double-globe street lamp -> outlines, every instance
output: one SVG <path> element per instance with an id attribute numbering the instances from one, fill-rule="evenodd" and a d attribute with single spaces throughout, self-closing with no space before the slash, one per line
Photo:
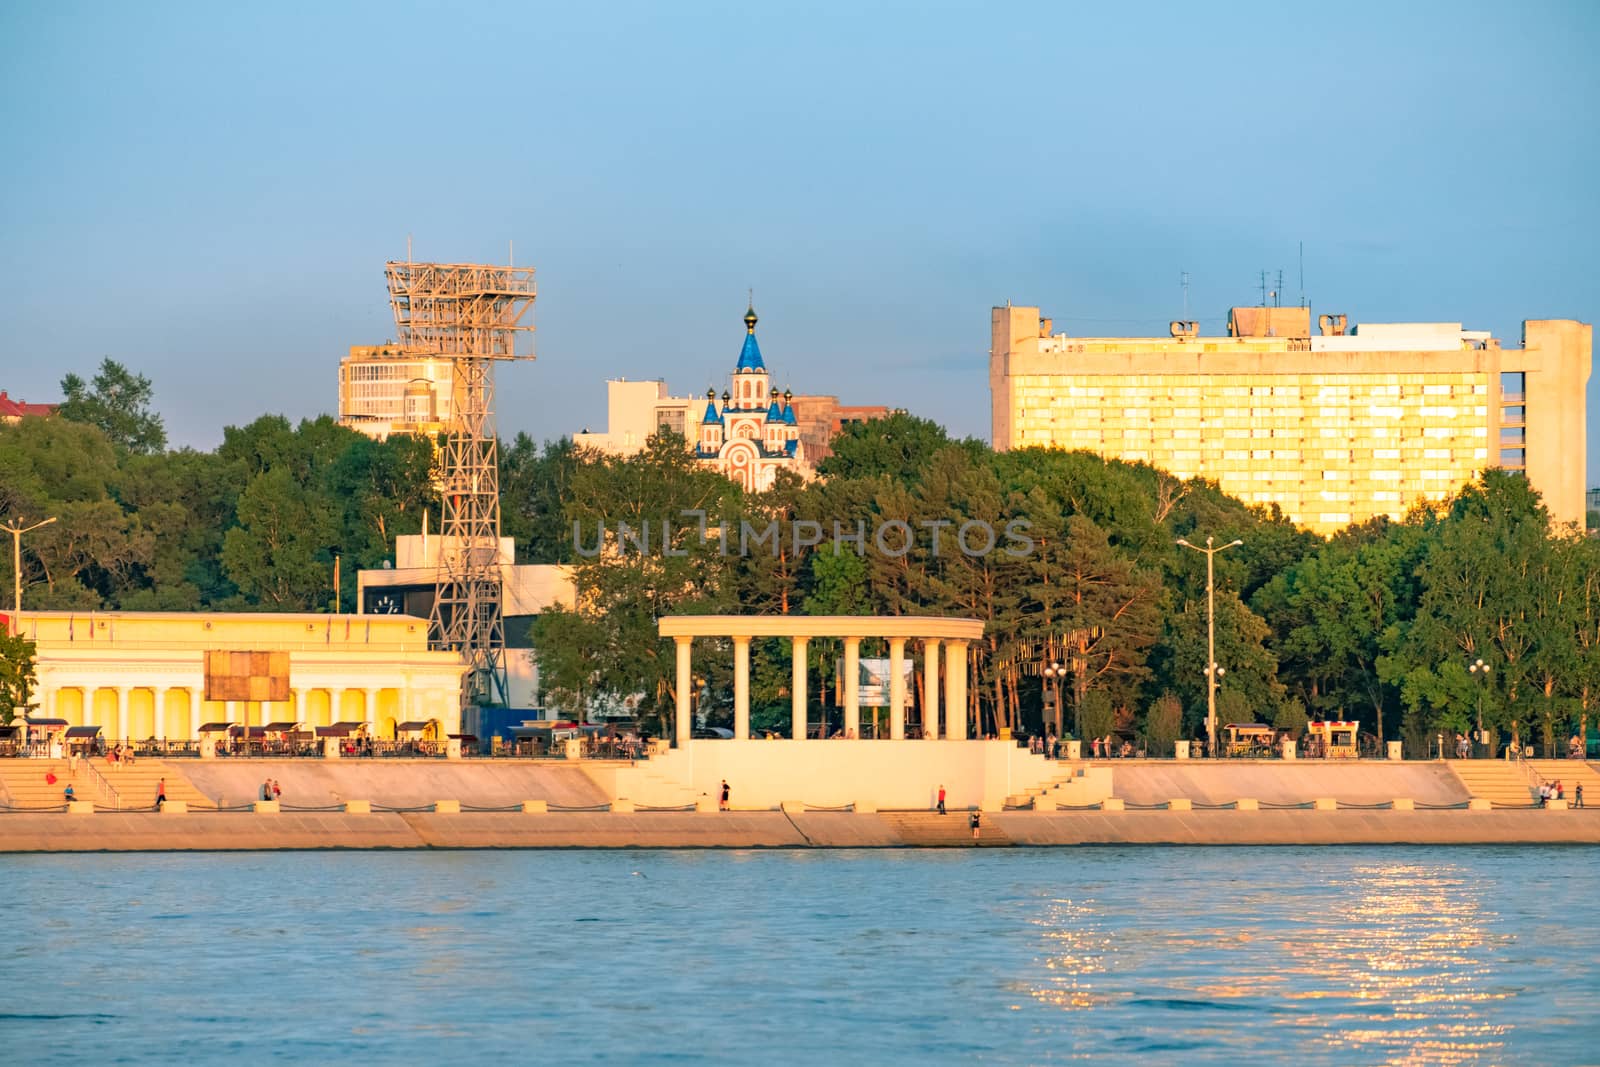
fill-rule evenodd
<path id="1" fill-rule="evenodd" d="M 1067 674 L 1067 669 L 1061 662 L 1052 660 L 1046 663 L 1041 669 L 1041 673 L 1050 686 L 1050 695 L 1053 706 L 1054 732 L 1055 738 L 1060 739 L 1062 735 L 1063 719 L 1060 690 L 1060 681 Z"/>
<path id="2" fill-rule="evenodd" d="M 1208 744 L 1212 758 L 1218 756 L 1217 745 L 1215 698 L 1220 677 L 1225 671 L 1216 663 L 1214 641 L 1214 556 L 1218 553 L 1243 544 L 1242 540 L 1236 539 L 1222 546 L 1213 546 L 1214 539 L 1209 535 L 1206 539 L 1206 547 L 1202 548 L 1182 538 L 1177 540 L 1176 545 L 1205 553 L 1207 564 L 1208 658 L 1204 673 L 1207 679 L 1207 722 Z"/>
<path id="3" fill-rule="evenodd" d="M 1477 714 L 1477 730 L 1475 740 L 1478 746 L 1485 745 L 1485 736 L 1483 726 L 1483 708 L 1484 692 L 1487 688 L 1493 668 L 1480 657 L 1469 665 L 1469 673 L 1475 677 L 1481 678 L 1483 683 L 1479 688 Z"/>
<path id="4" fill-rule="evenodd" d="M 14 603 L 14 612 L 16 616 L 13 623 L 14 632 L 21 634 L 21 574 L 20 543 L 21 535 L 51 524 L 57 521 L 56 517 L 50 517 L 32 525 L 23 527 L 20 519 L 13 519 L 9 525 L 0 525 L 0 529 L 12 534 L 13 540 Z M 25 748 L 29 740 L 27 719 L 28 709 L 23 708 L 21 740 Z"/>
<path id="5" fill-rule="evenodd" d="M 0 525 L 0 529 L 13 534 L 14 611 L 20 614 L 21 608 L 21 580 L 20 541 L 21 535 L 51 524 L 58 520 L 54 517 L 50 517 L 32 525 L 23 527 L 20 519 L 15 519 L 8 525 Z M 21 626 L 19 618 L 17 625 Z"/>

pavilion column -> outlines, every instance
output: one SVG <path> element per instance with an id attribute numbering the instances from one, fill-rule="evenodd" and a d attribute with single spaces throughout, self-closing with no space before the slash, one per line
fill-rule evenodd
<path id="1" fill-rule="evenodd" d="M 846 738 L 860 738 L 859 649 L 860 637 L 844 637 L 843 688 L 844 718 Z"/>
<path id="2" fill-rule="evenodd" d="M 686 746 L 692 734 L 692 711 L 691 704 L 693 683 L 692 674 L 692 637 L 679 636 L 675 638 L 676 658 L 676 717 L 675 726 L 676 744 L 680 747 Z"/>
<path id="3" fill-rule="evenodd" d="M 747 636 L 734 636 L 733 641 L 735 657 L 734 662 L 734 734 L 736 740 L 749 740 L 749 700 L 750 647 L 751 638 Z"/>
<path id="4" fill-rule="evenodd" d="M 370 692 L 364 688 L 356 688 L 355 691 L 361 693 L 362 697 L 365 721 L 371 734 L 376 730 L 376 724 L 375 708 L 376 702 L 376 690 Z"/>
<path id="5" fill-rule="evenodd" d="M 905 703 L 906 689 L 904 681 L 905 638 L 889 638 L 889 668 L 890 672 L 889 691 L 889 705 L 890 737 L 894 740 L 903 740 L 905 733 Z"/>
<path id="6" fill-rule="evenodd" d="M 924 738 L 936 740 L 940 737 L 939 711 L 940 707 L 939 667 L 940 651 L 940 642 L 936 639 L 927 639 L 924 644 L 924 659 L 923 692 L 924 697 L 923 720 Z"/>
<path id="7" fill-rule="evenodd" d="M 195 741 L 200 740 L 200 729 L 203 724 L 201 720 L 202 712 L 203 688 L 199 689 L 189 685 L 185 690 L 189 709 L 190 735 L 188 740 Z"/>
<path id="8" fill-rule="evenodd" d="M 303 688 L 297 688 L 294 692 L 294 716 L 297 724 L 304 725 L 307 717 L 307 690 Z"/>
<path id="9" fill-rule="evenodd" d="M 129 700 L 130 690 L 124 686 L 117 689 L 117 732 L 116 737 L 121 740 L 127 740 L 129 728 Z"/>
<path id="10" fill-rule="evenodd" d="M 154 734 L 162 739 L 167 741 L 167 719 L 166 708 L 168 696 L 172 688 L 168 686 L 154 686 L 152 690 L 154 705 Z"/>
<path id="11" fill-rule="evenodd" d="M 946 650 L 946 709 L 947 737 L 952 740 L 966 740 L 969 736 L 967 697 L 967 641 L 953 640 L 948 643 Z"/>
<path id="12" fill-rule="evenodd" d="M 793 638 L 791 695 L 792 693 L 792 739 L 797 740 L 805 740 L 807 736 L 808 716 L 807 683 L 808 678 L 806 653 L 808 640 L 802 636 Z"/>

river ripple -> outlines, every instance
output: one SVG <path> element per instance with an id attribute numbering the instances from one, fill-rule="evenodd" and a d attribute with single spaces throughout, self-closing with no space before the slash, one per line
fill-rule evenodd
<path id="1" fill-rule="evenodd" d="M 1045 1062 L 1077 1058 L 1182 1063 L 1293 1059 L 1301 1063 L 1580 1063 L 1598 1059 L 1600 927 L 1589 916 L 1598 856 L 1594 848 L 1126 848 L 957 851 L 619 851 L 176 854 L 0 857 L 10 936 L 0 940 L 0 1060 L 19 1063 L 613 1061 L 756 1063 Z"/>

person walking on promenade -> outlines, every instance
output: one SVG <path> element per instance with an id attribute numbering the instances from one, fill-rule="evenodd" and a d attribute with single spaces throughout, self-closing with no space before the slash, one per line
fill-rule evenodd
<path id="1" fill-rule="evenodd" d="M 271 789 L 273 800 L 281 800 L 282 792 L 281 787 L 277 779 L 273 779 Z"/>
<path id="2" fill-rule="evenodd" d="M 163 806 L 166 801 L 164 778 L 159 779 L 156 787 L 155 808 L 158 812 L 162 810 Z"/>
<path id="3" fill-rule="evenodd" d="M 272 800 L 272 796 L 271 779 L 266 779 L 261 786 L 259 800 L 268 801 Z"/>
<path id="4" fill-rule="evenodd" d="M 726 812 L 729 808 L 731 789 L 726 779 L 722 779 L 719 797 L 719 811 Z"/>
<path id="5" fill-rule="evenodd" d="M 1574 808 L 1584 808 L 1583 797 L 1583 784 L 1580 782 L 1575 785 Z"/>
<path id="6" fill-rule="evenodd" d="M 973 840 L 976 841 L 980 839 L 981 822 L 981 815 L 979 811 L 973 810 L 969 816 L 969 823 L 972 833 Z"/>
<path id="7" fill-rule="evenodd" d="M 944 785 L 941 783 L 938 788 L 937 793 L 937 813 L 941 815 L 946 815 L 946 791 Z"/>

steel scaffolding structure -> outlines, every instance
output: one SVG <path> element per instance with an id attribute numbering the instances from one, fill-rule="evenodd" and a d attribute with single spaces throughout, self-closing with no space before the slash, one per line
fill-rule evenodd
<path id="1" fill-rule="evenodd" d="M 385 270 L 400 345 L 408 351 L 450 359 L 454 370 L 453 418 L 444 449 L 441 475 L 443 502 L 436 594 L 430 616 L 430 642 L 434 648 L 460 651 L 470 668 L 464 700 L 479 704 L 492 697 L 507 704 L 502 586 L 499 552 L 500 522 L 497 443 L 493 415 L 493 365 L 496 361 L 534 358 L 515 354 L 515 334 L 534 330 L 522 320 L 536 297 L 533 269 L 491 265 L 390 262 Z"/>

